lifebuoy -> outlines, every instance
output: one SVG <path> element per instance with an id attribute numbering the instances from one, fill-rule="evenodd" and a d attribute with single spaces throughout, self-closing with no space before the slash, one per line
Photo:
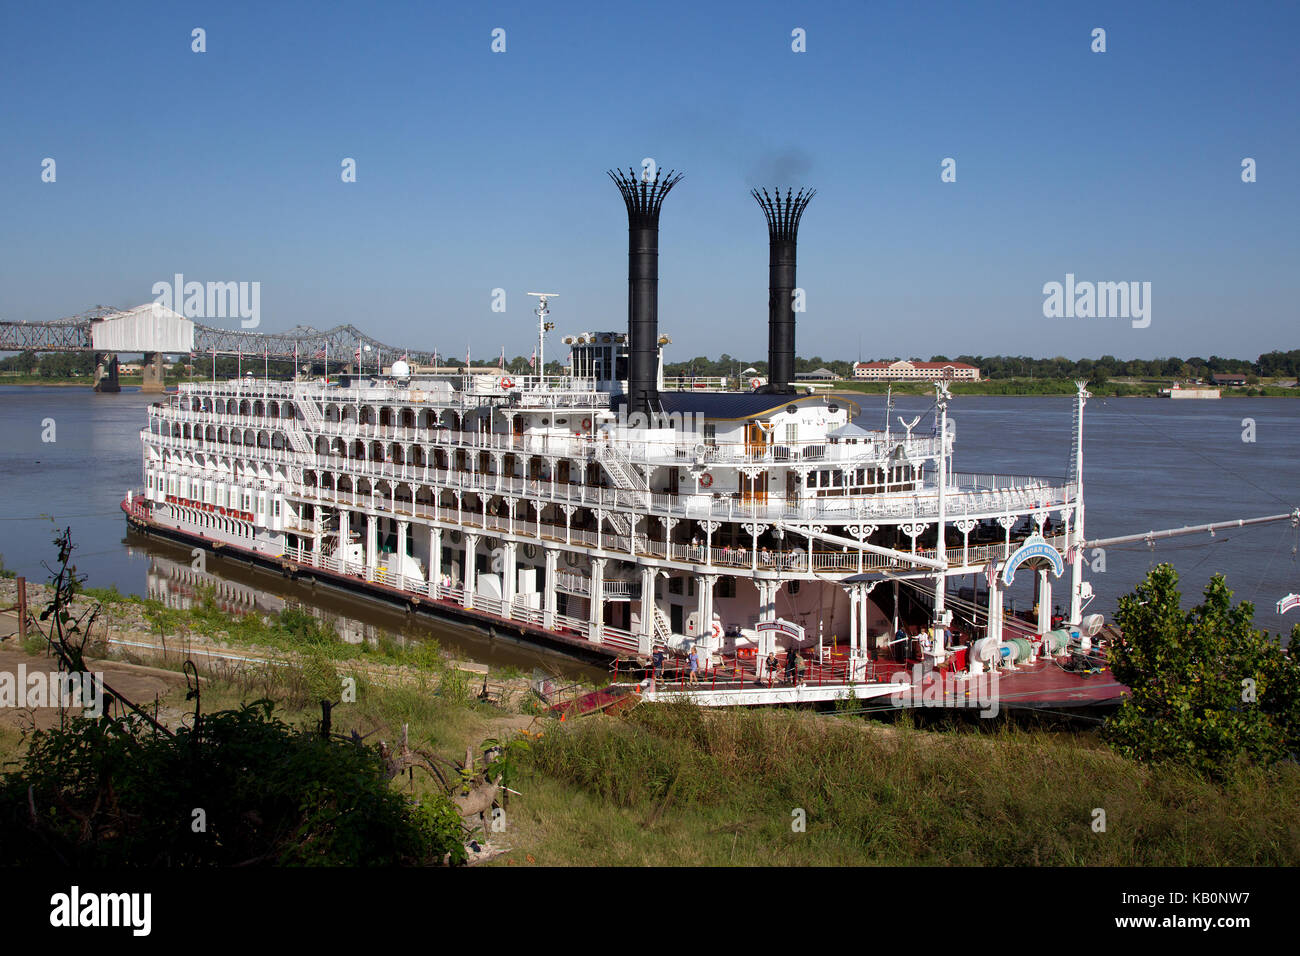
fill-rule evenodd
<path id="1" fill-rule="evenodd" d="M 501 378 L 499 381 L 499 385 L 501 389 L 506 390 L 514 387 L 516 385 L 510 377 L 506 376 Z"/>
<path id="2" fill-rule="evenodd" d="M 700 483 L 701 487 L 707 488 L 711 486 L 713 482 L 711 474 L 706 473 L 700 476 Z"/>
<path id="3" fill-rule="evenodd" d="M 590 429 L 592 425 L 592 421 L 589 417 L 582 420 L 581 427 L 584 432 Z"/>
<path id="4" fill-rule="evenodd" d="M 721 639 L 724 635 L 723 628 L 719 621 L 713 621 L 711 629 L 711 633 L 714 638 Z"/>

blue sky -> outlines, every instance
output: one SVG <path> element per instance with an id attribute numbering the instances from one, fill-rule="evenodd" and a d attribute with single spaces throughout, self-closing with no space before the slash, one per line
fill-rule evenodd
<path id="1" fill-rule="evenodd" d="M 157 280 L 260 281 L 263 331 L 351 322 L 383 340 L 458 355 L 528 354 L 533 338 L 530 289 L 560 292 L 551 309 L 559 332 L 626 326 L 626 218 L 605 168 L 653 159 L 687 174 L 665 203 L 661 231 L 660 328 L 675 339 L 669 359 L 724 353 L 759 359 L 766 353 L 767 233 L 749 186 L 812 185 L 819 190 L 801 225 L 799 278 L 809 310 L 798 318 L 798 353 L 832 358 L 982 354 L 1253 357 L 1263 350 L 1299 348 L 1295 279 L 1300 258 L 1299 75 L 1293 46 L 1300 18 L 1296 4 L 664 3 L 646 4 L 7 4 L 0 18 L 0 319 L 51 320 L 102 303 L 128 306 L 148 301 Z M 1044 318 L 1042 286 L 1069 273 L 1081 280 L 1152 282 L 1152 324 L 1139 330 L 1123 319 Z M 342 158 L 356 158 L 357 183 L 340 181 Z M 944 157 L 957 159 L 957 182 L 939 181 Z M 1258 182 L 1241 182 L 1242 158 L 1257 160 Z M 207 30 L 207 53 L 191 52 L 192 28 Z M 1090 52 L 1092 28 L 1106 29 L 1107 52 Z M 57 182 L 41 183 L 42 158 L 57 160 Z M 807 30 L 807 53 L 791 52 L 793 28 Z M 507 289 L 507 312 L 491 312 L 491 291 Z M 506 29 L 506 53 L 490 52 L 494 27 Z"/>

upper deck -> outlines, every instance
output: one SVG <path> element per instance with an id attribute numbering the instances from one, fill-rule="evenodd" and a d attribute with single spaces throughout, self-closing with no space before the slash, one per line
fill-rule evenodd
<path id="1" fill-rule="evenodd" d="M 609 394 L 595 389 L 593 380 L 473 375 L 403 383 L 359 377 L 346 385 L 249 381 L 185 385 L 169 405 L 152 408 L 154 420 L 144 436 L 161 449 L 234 453 L 300 477 L 305 469 L 358 479 L 431 485 L 471 493 L 521 497 L 647 515 L 702 520 L 907 523 L 938 517 L 940 498 L 935 460 L 941 451 L 939 437 L 805 423 L 799 430 L 810 437 L 784 441 L 726 440 L 704 430 L 702 421 L 677 421 L 674 428 L 629 428 L 609 406 Z M 943 509 L 948 521 L 990 519 L 1012 514 L 1047 514 L 1071 507 L 1078 496 L 1075 484 L 1055 477 L 959 473 L 952 468 L 953 436 L 948 436 Z M 574 472 L 556 474 L 556 466 L 563 461 L 580 465 Z M 763 492 L 756 479 L 771 474 Z M 585 474 L 590 466 L 605 476 Z"/>

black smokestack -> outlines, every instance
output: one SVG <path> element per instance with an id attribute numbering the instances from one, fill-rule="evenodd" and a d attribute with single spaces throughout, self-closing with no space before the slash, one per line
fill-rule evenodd
<path id="1" fill-rule="evenodd" d="M 793 292 L 796 287 L 797 235 L 799 223 L 804 210 L 816 191 L 802 189 L 795 195 L 789 188 L 783 198 L 777 189 L 773 198 L 764 190 L 755 189 L 750 192 L 762 208 L 767 218 L 770 242 L 769 273 L 769 382 L 764 391 L 780 394 L 794 393 L 795 323 Z"/>
<path id="2" fill-rule="evenodd" d="M 657 389 L 657 354 L 659 333 L 657 323 L 658 233 L 660 209 L 665 196 L 682 177 L 671 171 L 662 177 L 657 167 L 653 177 L 646 173 L 639 177 L 630 167 L 627 175 L 620 170 L 607 172 L 624 197 L 629 219 L 629 279 L 628 322 L 629 334 L 628 413 L 639 412 L 650 417 L 659 411 L 659 397 Z"/>

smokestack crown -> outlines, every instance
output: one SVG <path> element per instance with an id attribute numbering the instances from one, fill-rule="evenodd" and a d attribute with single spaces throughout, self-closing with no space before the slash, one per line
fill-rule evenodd
<path id="1" fill-rule="evenodd" d="M 768 222 L 769 236 L 772 241 L 796 241 L 799 222 L 807 205 L 816 193 L 815 189 L 800 189 L 796 195 L 788 187 L 785 198 L 781 196 L 779 189 L 774 189 L 775 197 L 769 196 L 766 189 L 751 189 L 751 194 L 763 209 Z"/>
<path id="2" fill-rule="evenodd" d="M 620 190 L 626 204 L 629 218 L 629 228 L 657 227 L 662 202 L 673 186 L 683 178 L 672 169 L 665 176 L 657 167 L 653 179 L 648 180 L 638 176 L 634 168 L 630 167 L 625 175 L 622 170 L 608 170 L 607 174 Z"/>

